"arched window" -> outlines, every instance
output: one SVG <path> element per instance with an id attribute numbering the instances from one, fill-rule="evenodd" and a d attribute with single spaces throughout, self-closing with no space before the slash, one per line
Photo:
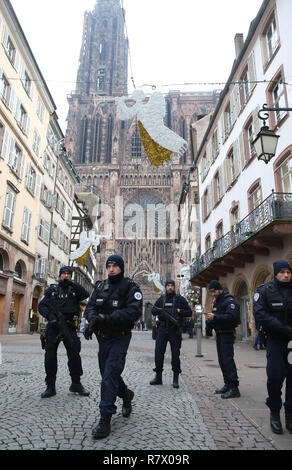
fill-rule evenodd
<path id="1" fill-rule="evenodd" d="M 141 142 L 140 135 L 137 128 L 136 129 L 132 136 L 131 141 L 131 154 L 132 158 L 141 158 L 142 150 L 142 146 Z"/>
<path id="2" fill-rule="evenodd" d="M 20 279 L 22 279 L 22 270 L 21 263 L 18 261 L 15 266 L 14 277 Z"/>

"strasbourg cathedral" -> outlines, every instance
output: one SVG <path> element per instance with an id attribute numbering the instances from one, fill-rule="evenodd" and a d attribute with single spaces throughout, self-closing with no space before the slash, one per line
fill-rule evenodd
<path id="1" fill-rule="evenodd" d="M 109 254 L 116 253 L 121 255 L 125 262 L 125 275 L 132 278 L 139 283 L 144 295 L 144 303 L 155 301 L 157 297 L 147 276 L 153 272 L 160 274 L 160 280 L 163 285 L 166 279 L 175 278 L 178 262 L 176 237 L 171 233 L 172 223 L 167 207 L 174 205 L 178 208 L 180 196 L 184 185 L 188 180 L 188 176 L 194 157 L 192 150 L 190 127 L 202 116 L 213 111 L 218 100 L 218 91 L 204 92 L 191 92 L 169 91 L 165 96 L 165 125 L 188 142 L 188 150 L 181 156 L 173 153 L 170 161 L 158 167 L 151 165 L 146 155 L 141 142 L 136 117 L 126 121 L 119 120 L 116 116 L 116 97 L 128 96 L 128 40 L 125 34 L 125 13 L 119 0 L 97 0 L 93 12 L 85 12 L 82 42 L 77 77 L 76 90 L 68 96 L 69 106 L 66 136 L 66 148 L 81 178 L 82 183 L 76 191 L 84 192 L 84 188 L 100 196 L 102 205 L 107 205 L 112 211 L 115 228 L 112 232 L 112 237 L 101 239 L 100 252 L 97 256 L 97 279 L 105 277 L 105 262 Z M 161 230 L 161 221 L 157 209 L 154 214 L 154 223 L 151 231 L 147 225 L 148 209 L 154 207 L 164 213 L 164 230 Z M 137 223 L 132 224 L 131 234 L 126 228 L 131 222 L 131 215 L 142 213 L 142 227 Z M 117 207 L 122 202 L 122 217 L 117 221 Z M 101 231 L 105 233 L 107 226 Z"/>

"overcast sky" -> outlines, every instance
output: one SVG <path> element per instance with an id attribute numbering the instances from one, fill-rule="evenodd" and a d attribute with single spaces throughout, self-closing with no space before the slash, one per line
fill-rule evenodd
<path id="1" fill-rule="evenodd" d="M 136 88 L 142 88 L 147 93 L 151 92 L 151 88 L 144 85 L 155 85 L 159 91 L 166 92 L 170 89 L 190 91 L 210 90 L 224 86 L 210 83 L 226 82 L 235 58 L 234 39 L 235 33 L 243 33 L 246 38 L 250 24 L 262 4 L 261 0 L 122 0 L 126 13 L 126 26 L 130 45 L 129 93 L 133 89 L 130 77 L 133 75 Z M 65 134 L 68 107 L 66 95 L 75 89 L 75 84 L 82 37 L 84 12 L 93 10 L 96 0 L 10 0 L 56 104 L 61 126 Z M 204 86 L 199 83 L 209 83 Z M 185 82 L 192 85 L 185 86 Z"/>

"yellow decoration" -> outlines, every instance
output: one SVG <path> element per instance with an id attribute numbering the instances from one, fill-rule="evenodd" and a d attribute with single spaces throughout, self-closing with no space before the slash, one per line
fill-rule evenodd
<path id="1" fill-rule="evenodd" d="M 90 251 L 90 246 L 83 255 L 75 260 L 79 266 L 83 266 L 84 265 Z"/>
<path id="2" fill-rule="evenodd" d="M 139 130 L 142 143 L 146 153 L 149 159 L 151 164 L 157 167 L 161 165 L 166 161 L 170 160 L 172 152 L 161 146 L 152 139 L 140 121 L 138 121 Z"/>

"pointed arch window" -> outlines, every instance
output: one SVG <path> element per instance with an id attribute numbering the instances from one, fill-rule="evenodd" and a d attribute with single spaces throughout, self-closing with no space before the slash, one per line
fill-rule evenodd
<path id="1" fill-rule="evenodd" d="M 141 158 L 142 152 L 142 145 L 140 135 L 137 127 L 136 129 L 132 136 L 131 141 L 131 154 L 132 158 Z"/>

